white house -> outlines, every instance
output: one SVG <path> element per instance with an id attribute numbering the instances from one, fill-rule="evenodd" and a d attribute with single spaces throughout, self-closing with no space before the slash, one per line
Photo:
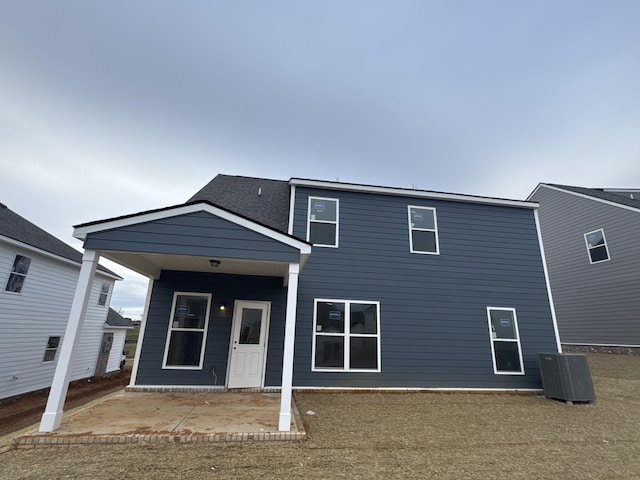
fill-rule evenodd
<path id="1" fill-rule="evenodd" d="M 0 399 L 48 387 L 52 381 L 82 263 L 82 255 L 70 246 L 49 234 L 0 203 Z M 84 326 L 79 338 L 70 378 L 74 380 L 95 376 L 104 334 L 113 331 L 106 323 L 114 282 L 122 279 L 118 275 L 99 265 L 93 280 Z M 118 370 L 122 351 L 121 345 L 118 350 L 109 353 L 118 359 L 107 362 L 105 372 Z"/>

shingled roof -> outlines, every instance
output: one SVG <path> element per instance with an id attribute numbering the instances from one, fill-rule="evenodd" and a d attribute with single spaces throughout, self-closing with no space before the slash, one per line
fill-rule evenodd
<path id="1" fill-rule="evenodd" d="M 238 214 L 256 221 L 276 230 L 286 233 L 288 228 L 288 221 L 290 194 L 290 189 L 288 181 L 249 177 L 225 175 L 219 174 L 192 197 L 187 202 L 207 201 Z"/>
<path id="2" fill-rule="evenodd" d="M 65 259 L 70 260 L 81 265 L 82 261 L 82 254 L 69 245 L 63 242 L 34 224 L 19 215 L 10 209 L 5 204 L 0 203 L 0 235 Z M 97 268 L 101 271 L 120 278 L 117 274 L 100 265 Z"/>
<path id="3" fill-rule="evenodd" d="M 112 308 L 110 307 L 107 315 L 106 324 L 112 327 L 133 328 L 133 324 L 131 319 L 124 317 Z"/>
<path id="4" fill-rule="evenodd" d="M 640 209 L 640 193 L 638 194 L 638 198 L 632 198 L 630 194 L 625 193 L 633 189 L 588 188 L 548 183 L 547 185 L 572 192 L 589 196 L 603 200 Z"/>

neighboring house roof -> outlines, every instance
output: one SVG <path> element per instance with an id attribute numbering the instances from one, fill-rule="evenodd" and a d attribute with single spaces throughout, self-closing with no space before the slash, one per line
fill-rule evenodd
<path id="1" fill-rule="evenodd" d="M 82 261 L 82 254 L 69 245 L 63 242 L 34 224 L 14 212 L 5 205 L 0 202 L 0 235 L 16 241 L 20 243 L 81 265 Z M 122 279 L 117 274 L 100 265 L 99 264 L 98 269 L 103 272 L 119 279 Z"/>
<path id="2" fill-rule="evenodd" d="M 287 233 L 290 195 L 290 189 L 288 181 L 228 175 L 219 174 L 186 202 L 191 203 L 199 201 L 206 201 L 285 233 Z"/>
<path id="3" fill-rule="evenodd" d="M 589 197 L 594 199 L 627 207 L 631 207 L 640 210 L 640 189 L 594 188 L 590 188 L 547 183 L 540 183 L 533 192 L 529 196 L 530 199 L 540 187 L 544 186 L 559 190 L 563 190 L 567 192 Z"/>
<path id="4" fill-rule="evenodd" d="M 131 319 L 122 317 L 117 311 L 110 307 L 107 316 L 106 323 L 109 327 L 124 328 L 133 328 L 133 324 Z"/>

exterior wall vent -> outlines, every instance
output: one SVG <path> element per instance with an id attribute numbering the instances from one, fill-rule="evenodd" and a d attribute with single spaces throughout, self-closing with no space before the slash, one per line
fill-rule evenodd
<path id="1" fill-rule="evenodd" d="M 588 402 L 595 401 L 595 393 L 587 360 L 585 355 L 581 354 L 539 353 L 538 358 L 544 393 L 546 397 L 565 401 L 570 404 L 574 402 Z"/>

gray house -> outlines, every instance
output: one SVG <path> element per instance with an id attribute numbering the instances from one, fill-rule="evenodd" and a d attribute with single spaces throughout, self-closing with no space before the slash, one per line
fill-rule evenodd
<path id="1" fill-rule="evenodd" d="M 556 314 L 562 343 L 581 345 L 596 345 L 640 347 L 640 248 L 638 238 L 640 231 L 640 189 L 612 189 L 590 188 L 540 183 L 528 198 L 540 203 L 539 214 Z"/>
<path id="2" fill-rule="evenodd" d="M 87 270 L 101 255 L 148 276 L 151 281 L 132 378 L 132 388 L 271 389 L 281 392 L 280 430 L 289 430 L 292 388 L 395 389 L 531 390 L 542 387 L 536 354 L 560 349 L 539 235 L 536 203 L 438 192 L 293 178 L 288 181 L 219 175 L 185 204 L 79 225 L 73 234 L 84 242 Z M 60 403 L 50 399 L 41 429 L 55 429 L 61 412 Z M 70 324 L 80 323 L 79 317 L 70 319 Z"/>

